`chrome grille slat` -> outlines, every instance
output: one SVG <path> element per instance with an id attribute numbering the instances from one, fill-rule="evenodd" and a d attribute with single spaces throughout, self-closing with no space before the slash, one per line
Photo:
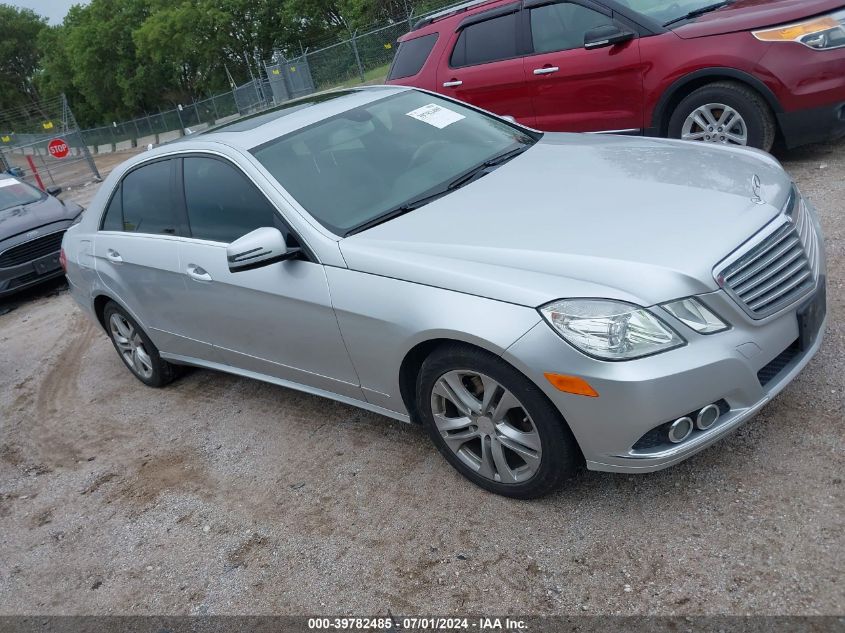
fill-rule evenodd
<path id="1" fill-rule="evenodd" d="M 800 285 L 813 274 L 803 266 L 796 266 L 791 269 L 779 277 L 766 288 L 754 297 L 748 300 L 748 305 L 753 310 L 761 307 L 785 295 L 791 290 Z"/>
<path id="2" fill-rule="evenodd" d="M 820 258 L 821 246 L 811 214 L 803 202 L 795 196 L 785 207 L 780 227 L 767 229 L 749 242 L 744 251 L 734 255 L 720 268 L 716 267 L 716 277 L 722 287 L 754 318 L 760 319 L 771 315 L 801 300 L 814 289 L 820 272 Z"/>
<path id="3" fill-rule="evenodd" d="M 797 246 L 801 246 L 800 240 L 793 235 L 784 245 L 780 247 L 770 256 L 761 261 L 743 274 L 738 277 L 727 278 L 733 286 L 737 287 L 756 275 L 780 257 Z M 798 250 L 803 253 L 803 248 Z"/>
<path id="4" fill-rule="evenodd" d="M 729 270 L 724 273 L 726 280 L 730 280 L 734 276 L 755 262 L 759 257 L 763 256 L 772 249 L 777 247 L 781 242 L 791 236 L 792 234 L 788 227 L 784 227 L 773 235 L 770 242 L 765 243 L 765 248 L 759 252 L 753 251 L 753 257 L 749 255 L 745 259 L 741 260 L 732 266 Z"/>
<path id="5" fill-rule="evenodd" d="M 756 299 L 769 293 L 770 291 L 787 282 L 793 277 L 802 273 L 811 274 L 806 262 L 803 258 L 801 261 L 793 264 L 783 271 L 778 271 L 777 275 L 766 283 L 750 292 L 742 295 L 745 302 L 751 305 Z"/>
<path id="6" fill-rule="evenodd" d="M 752 277 L 746 282 L 741 284 L 732 284 L 739 295 L 744 295 L 775 275 L 783 268 L 791 264 L 797 259 L 805 257 L 803 249 L 799 248 L 791 248 L 788 252 L 770 260 L 766 266 L 762 268 L 760 272 Z"/>

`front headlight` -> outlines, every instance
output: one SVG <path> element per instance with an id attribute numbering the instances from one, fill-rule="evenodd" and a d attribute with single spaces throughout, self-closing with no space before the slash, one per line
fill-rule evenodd
<path id="1" fill-rule="evenodd" d="M 584 353 L 601 359 L 617 361 L 634 359 L 670 350 L 685 344 L 685 340 L 648 311 L 638 306 L 619 301 L 598 299 L 567 299 L 540 308 L 540 312 L 553 328 L 569 343 Z"/>
<path id="2" fill-rule="evenodd" d="M 664 304 L 661 306 L 676 318 L 692 329 L 701 334 L 711 334 L 727 330 L 729 326 L 705 306 L 698 299 L 691 297 Z"/>
<path id="3" fill-rule="evenodd" d="M 845 46 L 845 11 L 840 11 L 833 14 L 815 18 L 798 23 L 762 30 L 754 31 L 753 35 L 759 40 L 769 42 L 797 42 L 815 50 L 828 50 Z"/>

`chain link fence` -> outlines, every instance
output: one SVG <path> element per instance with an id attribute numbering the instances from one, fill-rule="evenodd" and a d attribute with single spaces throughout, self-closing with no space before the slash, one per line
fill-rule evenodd
<path id="1" fill-rule="evenodd" d="M 82 186 L 100 180 L 100 175 L 65 97 L 61 96 L 54 99 L 0 112 L 0 170 L 11 173 L 44 190 L 60 187 L 65 188 Z"/>

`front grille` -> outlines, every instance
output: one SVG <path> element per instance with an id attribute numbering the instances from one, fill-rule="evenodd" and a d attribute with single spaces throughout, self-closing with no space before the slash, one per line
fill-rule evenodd
<path id="1" fill-rule="evenodd" d="M 43 236 L 13 247 L 0 254 L 0 268 L 7 268 L 30 262 L 41 257 L 54 253 L 60 250 L 63 237 L 64 231 L 54 233 Z"/>
<path id="2" fill-rule="evenodd" d="M 797 340 L 769 363 L 757 372 L 758 379 L 762 387 L 765 387 L 781 373 L 794 359 L 800 355 L 801 351 L 799 339 Z"/>
<path id="3" fill-rule="evenodd" d="M 787 206 L 787 215 L 790 219 L 727 266 L 716 276 L 720 284 L 753 317 L 759 319 L 770 315 L 806 296 L 815 287 L 819 272 L 819 240 L 810 212 L 795 192 Z"/>

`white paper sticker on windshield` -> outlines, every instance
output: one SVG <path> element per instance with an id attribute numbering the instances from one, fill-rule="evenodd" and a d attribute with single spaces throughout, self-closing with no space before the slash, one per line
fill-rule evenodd
<path id="1" fill-rule="evenodd" d="M 465 118 L 465 116 L 436 104 L 429 104 L 406 114 L 408 116 L 438 128 L 442 129 L 452 124 Z"/>

